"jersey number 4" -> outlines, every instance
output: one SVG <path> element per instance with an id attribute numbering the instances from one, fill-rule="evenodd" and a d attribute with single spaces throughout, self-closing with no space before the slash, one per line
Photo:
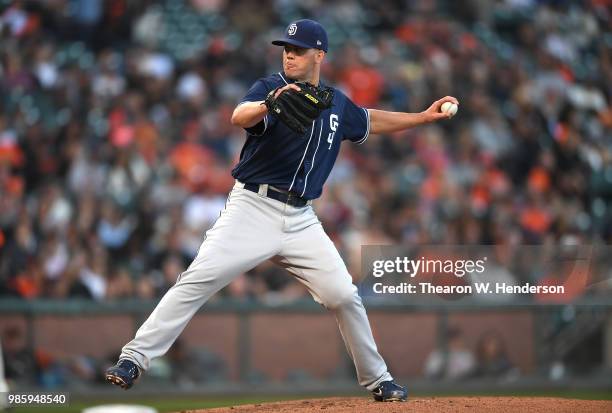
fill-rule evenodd
<path id="1" fill-rule="evenodd" d="M 330 130 L 331 128 L 332 132 L 328 134 L 328 138 L 327 141 L 329 144 L 328 150 L 330 150 L 333 142 L 334 136 L 337 130 L 338 124 L 338 115 L 334 114 L 331 114 L 329 120 Z"/>

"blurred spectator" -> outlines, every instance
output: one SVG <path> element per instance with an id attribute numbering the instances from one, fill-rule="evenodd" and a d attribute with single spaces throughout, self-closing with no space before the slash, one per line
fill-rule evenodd
<path id="1" fill-rule="evenodd" d="M 5 371 L 6 379 L 17 386 L 31 385 L 35 384 L 41 370 L 41 367 L 38 362 L 34 351 L 28 349 L 25 334 L 21 328 L 17 326 L 9 326 L 2 331 L 2 353 Z"/>
<path id="2" fill-rule="evenodd" d="M 176 282 L 179 276 L 184 270 L 183 263 L 182 259 L 176 255 L 170 255 L 163 261 L 162 268 L 162 272 L 163 278 L 159 282 L 159 284 L 156 290 L 156 295 L 159 297 L 163 296 Z"/>
<path id="3" fill-rule="evenodd" d="M 446 348 L 439 348 L 432 351 L 428 356 L 425 363 L 424 374 L 427 378 L 449 380 L 457 380 L 469 377 L 474 373 L 474 369 L 477 367 L 476 360 L 473 353 L 468 349 L 464 342 L 462 331 L 456 327 L 452 327 L 448 329 L 446 340 Z"/>
<path id="4" fill-rule="evenodd" d="M 256 270 L 251 272 L 252 277 L 251 282 L 252 287 L 250 292 L 251 296 L 262 301 L 270 305 L 279 305 L 294 301 L 306 295 L 307 288 L 282 269 L 282 263 L 279 259 L 274 266 L 272 263 L 265 263 L 259 266 Z"/>
<path id="5" fill-rule="evenodd" d="M 132 279 L 127 269 L 123 268 L 118 268 L 111 272 L 108 278 L 105 299 L 112 300 L 134 297 L 134 287 Z"/>
<path id="6" fill-rule="evenodd" d="M 148 371 L 147 379 L 164 382 L 170 382 L 184 389 L 190 389 L 201 383 L 220 380 L 222 381 L 227 379 L 227 367 L 223 359 L 204 348 L 189 348 L 184 344 L 183 340 L 178 338 L 163 357 L 153 360 Z"/>
<path id="7" fill-rule="evenodd" d="M 500 334 L 495 331 L 487 331 L 479 339 L 477 343 L 475 352 L 476 356 L 476 367 L 474 373 L 475 377 L 486 378 L 493 378 L 510 379 L 518 375 L 518 371 L 513 365 L 509 358 L 505 344 Z"/>
<path id="8" fill-rule="evenodd" d="M 171 376 L 172 381 L 182 387 L 192 387 L 196 384 L 214 380 L 223 380 L 227 378 L 227 367 L 223 359 L 203 348 L 196 349 L 187 347 L 185 343 L 179 338 L 170 349 L 166 357 L 172 367 Z"/>

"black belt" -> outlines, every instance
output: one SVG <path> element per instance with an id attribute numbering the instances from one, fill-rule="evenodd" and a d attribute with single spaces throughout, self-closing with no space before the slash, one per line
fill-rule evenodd
<path id="1" fill-rule="evenodd" d="M 295 207 L 302 207 L 307 205 L 308 202 L 309 201 L 290 192 L 282 192 L 274 189 L 268 186 L 266 197 L 282 202 Z M 244 184 L 244 189 L 248 190 L 252 192 L 259 193 L 259 184 Z"/>

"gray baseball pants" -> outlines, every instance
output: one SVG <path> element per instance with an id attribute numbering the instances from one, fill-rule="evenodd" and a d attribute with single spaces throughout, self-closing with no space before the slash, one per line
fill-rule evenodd
<path id="1" fill-rule="evenodd" d="M 121 357 L 135 362 L 141 369 L 146 370 L 151 359 L 165 354 L 199 308 L 213 295 L 233 280 L 236 276 L 249 270 L 265 260 L 272 259 L 285 268 L 306 286 L 315 300 L 334 313 L 348 352 L 355 365 L 359 383 L 369 390 L 374 390 L 381 381 L 393 380 L 384 361 L 378 352 L 364 307 L 345 265 L 333 243 L 324 231 L 311 205 L 297 208 L 266 197 L 267 185 L 261 185 L 259 194 L 244 189 L 242 183 L 237 182 L 229 196 L 225 208 L 212 228 L 208 230 L 196 257 L 189 267 L 179 276 L 176 283 L 163 297 L 155 309 L 137 332 L 135 338 L 123 347 Z"/>

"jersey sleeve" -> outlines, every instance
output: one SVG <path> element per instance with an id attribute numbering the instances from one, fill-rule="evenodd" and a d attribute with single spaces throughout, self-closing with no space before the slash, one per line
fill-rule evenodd
<path id="1" fill-rule="evenodd" d="M 239 106 L 248 102 L 264 101 L 271 88 L 261 79 L 253 84 L 245 96 L 238 105 Z M 244 128 L 250 135 L 259 136 L 263 135 L 270 125 L 274 118 L 268 114 L 259 123 L 249 128 Z"/>
<path id="2" fill-rule="evenodd" d="M 358 106 L 348 98 L 346 98 L 346 104 L 344 110 L 344 134 L 343 139 L 347 139 L 354 143 L 361 144 L 367 140 L 370 130 L 370 116 L 368 110 Z"/>

